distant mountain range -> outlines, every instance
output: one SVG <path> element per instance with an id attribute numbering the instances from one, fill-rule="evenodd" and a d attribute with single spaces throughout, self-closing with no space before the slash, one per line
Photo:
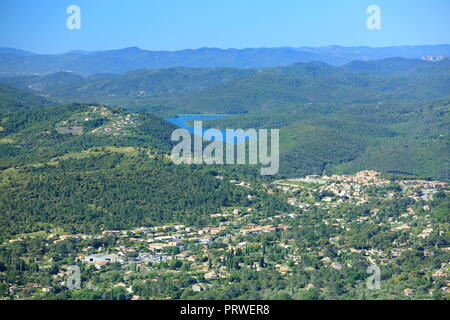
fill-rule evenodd
<path id="1" fill-rule="evenodd" d="M 350 173 L 366 169 L 372 169 L 383 172 L 401 172 L 408 175 L 447 180 L 445 168 L 449 157 L 450 58 L 434 61 L 418 59 L 389 58 L 380 60 L 356 61 L 337 67 L 321 62 L 296 63 L 281 67 L 239 69 L 235 68 L 186 68 L 140 69 L 120 74 L 102 73 L 84 77 L 72 72 L 57 72 L 51 74 L 2 78 L 4 102 L 8 110 L 29 106 L 33 94 L 37 95 L 35 106 L 41 105 L 44 99 L 56 102 L 95 102 L 128 108 L 132 111 L 146 111 L 162 117 L 185 113 L 219 113 L 233 114 L 228 117 L 208 122 L 208 126 L 216 128 L 280 128 L 280 173 L 293 177 L 314 173 Z M 17 89 L 24 90 L 22 95 Z"/>
<path id="2" fill-rule="evenodd" d="M 321 61 L 334 66 L 340 66 L 356 60 L 368 61 L 393 57 L 413 58 L 450 56 L 450 45 L 445 44 L 441 45 L 411 46 L 382 47 L 378 48 L 366 47 L 353 47 L 329 46 L 316 48 L 308 47 L 293 48 L 289 47 L 267 48 L 228 49 L 210 48 L 189 49 L 176 51 L 150 51 L 132 47 L 116 50 L 99 51 L 91 52 L 77 50 L 62 54 L 44 55 L 12 48 L 0 48 L 0 76 L 10 76 L 51 73 L 66 70 L 85 76 L 101 73 L 121 73 L 143 68 L 152 69 L 177 67 L 213 68 L 222 67 L 245 68 L 262 68 L 278 66 L 284 66 L 299 62 Z"/>
<path id="3" fill-rule="evenodd" d="M 448 81 L 450 70 L 450 57 L 434 62 L 419 59 L 389 58 L 380 60 L 364 61 L 354 61 L 339 67 L 334 67 L 323 62 L 296 63 L 285 67 L 239 69 L 235 68 L 196 68 L 180 67 L 157 69 L 139 69 L 120 74 L 108 73 L 99 73 L 85 77 L 72 72 L 64 71 L 43 75 L 34 75 L 0 78 L 0 83 L 62 103 L 76 102 L 97 102 L 128 107 L 145 107 L 150 111 L 162 115 L 174 114 L 178 112 L 214 112 L 239 113 L 274 107 L 282 102 L 307 103 L 311 102 L 332 103 L 376 103 L 382 98 L 398 101 L 427 100 L 448 95 Z"/>

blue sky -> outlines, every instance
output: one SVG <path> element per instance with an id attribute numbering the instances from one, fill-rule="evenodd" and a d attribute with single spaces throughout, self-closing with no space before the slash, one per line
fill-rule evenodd
<path id="1" fill-rule="evenodd" d="M 39 53 L 58 53 L 74 50 L 105 50 L 135 46 L 151 50 L 175 50 L 189 48 L 209 47 L 232 48 L 289 46 L 293 47 L 334 45 L 355 46 L 363 45 L 374 46 L 435 44 L 450 43 L 450 0 L 235 0 L 126 0 L 0 0 L 0 47 L 12 47 Z M 370 5 L 378 5 L 381 9 L 382 30 L 368 30 L 366 26 L 366 8 Z M 67 7 L 73 4 L 81 7 L 81 30 L 70 30 L 66 28 Z"/>

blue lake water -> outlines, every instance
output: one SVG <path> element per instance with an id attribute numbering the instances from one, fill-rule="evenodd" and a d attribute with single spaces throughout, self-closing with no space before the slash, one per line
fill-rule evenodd
<path id="1" fill-rule="evenodd" d="M 189 124 L 186 122 L 199 121 L 210 120 L 222 118 L 226 117 L 231 115 L 223 114 L 181 114 L 174 118 L 166 118 L 165 120 L 181 128 L 185 129 L 194 134 L 203 136 L 205 131 L 210 128 L 204 126 L 208 123 L 202 123 L 203 127 L 201 132 L 196 132 L 199 130 L 194 130 L 193 124 Z M 222 134 L 222 137 L 219 136 L 218 139 L 223 141 L 227 143 L 238 144 L 250 138 L 242 134 L 241 135 L 237 134 L 234 141 L 226 141 L 225 130 L 220 130 Z M 250 140 L 257 136 L 255 135 L 251 135 Z M 229 128 L 232 129 L 240 129 L 238 128 Z"/>

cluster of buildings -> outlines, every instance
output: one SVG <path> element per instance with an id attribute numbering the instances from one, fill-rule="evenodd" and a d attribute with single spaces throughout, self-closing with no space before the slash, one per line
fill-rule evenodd
<path id="1" fill-rule="evenodd" d="M 120 265 L 126 275 L 141 271 L 150 271 L 159 275 L 174 273 L 187 272 L 195 277 L 197 283 L 191 284 L 191 291 L 196 292 L 206 290 L 216 281 L 230 278 L 230 271 L 223 264 L 232 252 L 242 252 L 251 247 L 263 248 L 258 236 L 266 234 L 273 239 L 270 245 L 285 250 L 284 259 L 279 261 L 270 261 L 268 265 L 252 257 L 244 264 L 240 261 L 239 268 L 250 268 L 256 272 L 261 272 L 270 268 L 278 271 L 281 277 L 288 278 L 301 262 L 305 255 L 314 256 L 327 268 L 339 271 L 352 266 L 342 257 L 356 256 L 365 257 L 382 266 L 390 263 L 410 250 L 414 241 L 426 241 L 436 232 L 436 228 L 430 221 L 430 204 L 420 202 L 420 205 L 412 205 L 398 216 L 392 216 L 379 220 L 383 207 L 375 207 L 365 214 L 356 213 L 352 216 L 336 207 L 342 204 L 350 203 L 356 205 L 368 201 L 366 193 L 368 187 L 373 186 L 383 188 L 391 182 L 381 178 L 376 171 L 364 171 L 353 175 L 324 177 L 316 176 L 275 182 L 265 189 L 277 189 L 288 195 L 287 202 L 303 209 L 293 213 L 278 212 L 269 216 L 263 214 L 254 208 L 240 207 L 224 208 L 222 212 L 211 214 L 212 222 L 210 226 L 198 228 L 180 224 L 176 225 L 170 224 L 151 227 L 142 227 L 129 230 L 105 230 L 96 235 L 72 234 L 49 234 L 47 240 L 57 242 L 73 238 L 78 240 L 101 239 L 112 237 L 116 239 L 113 245 L 96 246 L 88 245 L 81 249 L 82 253 L 77 254 L 77 261 L 92 266 L 99 272 L 108 271 L 111 264 Z M 342 231 L 329 238 L 328 246 L 337 249 L 337 255 L 326 254 L 323 246 L 299 247 L 293 238 L 284 239 L 285 235 L 295 228 L 299 216 L 313 207 L 319 207 L 327 212 L 322 221 L 325 226 L 333 226 Z M 347 243 L 347 232 L 352 233 L 351 224 L 369 224 L 375 221 L 389 232 L 409 234 L 407 240 L 395 241 L 387 248 L 356 246 Z M 400 187 L 395 192 L 405 197 L 415 197 L 419 194 L 418 200 L 423 200 L 423 190 L 447 188 L 447 184 L 433 181 L 412 180 L 396 181 Z M 441 268 L 433 271 L 434 279 L 448 277 L 450 264 L 442 264 Z M 190 266 L 188 270 L 170 267 L 174 261 L 179 261 Z M 422 254 L 426 257 L 434 255 L 434 249 L 427 248 Z M 234 184 L 246 188 L 251 188 L 250 183 L 233 181 Z M 414 290 L 405 290 L 405 296 L 414 296 Z M 67 275 L 62 270 L 56 277 L 63 279 Z M 304 270 L 310 271 L 316 270 L 311 266 L 303 266 Z M 441 290 L 448 294 L 449 284 Z M 314 284 L 308 284 L 308 288 L 313 288 Z M 418 211 L 422 215 L 418 221 Z M 214 256 L 214 264 L 210 261 Z M 324 197 L 319 195 L 326 193 Z"/>
<path id="2" fill-rule="evenodd" d="M 311 175 L 304 178 L 288 179 L 275 182 L 275 187 L 283 192 L 292 195 L 286 200 L 289 204 L 306 210 L 311 206 L 327 208 L 337 207 L 340 203 L 346 203 L 359 204 L 366 203 L 370 198 L 366 191 L 371 187 L 381 188 L 393 183 L 389 180 L 382 178 L 378 172 L 371 170 L 365 170 L 352 175 L 339 175 L 325 176 Z M 400 180 L 395 182 L 401 187 L 403 194 L 417 201 L 422 200 L 428 201 L 432 199 L 432 195 L 440 189 L 448 188 L 448 184 L 444 182 L 420 180 Z M 390 199 L 394 197 L 395 192 L 391 191 L 386 193 L 385 198 Z M 318 202 L 316 198 L 320 194 L 324 195 Z"/>
<path id="3" fill-rule="evenodd" d="M 61 134 L 70 134 L 79 135 L 83 134 L 87 122 L 96 120 L 100 121 L 99 126 L 89 131 L 92 133 L 97 133 L 117 135 L 126 133 L 128 129 L 136 126 L 140 123 L 136 116 L 131 114 L 114 113 L 106 107 L 98 106 L 89 106 L 90 112 L 85 112 L 72 119 L 68 119 L 64 120 L 55 127 L 56 131 Z M 102 123 L 103 120 L 106 123 Z"/>
<path id="4" fill-rule="evenodd" d="M 284 224 L 273 225 L 269 223 L 271 219 L 264 219 L 265 224 L 261 225 L 244 221 L 246 216 L 254 214 L 254 210 L 248 207 L 248 211 L 235 209 L 230 212 L 218 213 L 211 216 L 222 221 L 215 226 L 200 228 L 187 227 L 183 225 L 165 225 L 153 227 L 143 227 L 131 230 L 106 230 L 94 237 L 101 238 L 109 236 L 114 236 L 120 239 L 120 245 L 106 248 L 102 247 L 96 249 L 90 246 L 83 249 L 84 253 L 77 254 L 77 260 L 93 266 L 99 270 L 103 269 L 111 263 L 130 264 L 136 264 L 146 269 L 151 264 L 155 265 L 161 262 L 173 259 L 190 262 L 197 271 L 205 273 L 204 277 L 209 280 L 223 277 L 225 271 L 209 270 L 206 263 L 200 261 L 203 256 L 208 254 L 207 246 L 216 242 L 226 244 L 220 251 L 227 251 L 245 248 L 245 243 L 235 242 L 241 237 L 273 232 L 277 230 L 285 230 L 289 227 Z M 188 249 L 190 243 L 202 247 L 203 253 L 199 256 L 197 252 Z M 279 218 L 290 218 L 280 214 Z"/>

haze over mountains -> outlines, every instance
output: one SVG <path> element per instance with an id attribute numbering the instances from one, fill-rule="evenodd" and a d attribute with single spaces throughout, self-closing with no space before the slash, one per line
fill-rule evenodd
<path id="1" fill-rule="evenodd" d="M 184 67 L 157 69 L 140 69 L 120 74 L 102 73 L 84 77 L 72 72 L 62 71 L 45 75 L 6 77 L 0 79 L 1 83 L 30 92 L 57 102 L 98 102 L 126 107 L 143 107 L 162 116 L 173 115 L 177 113 L 239 113 L 282 110 L 288 104 L 321 103 L 374 103 L 392 101 L 425 101 L 448 95 L 450 66 L 450 59 L 444 58 L 440 61 L 432 62 L 418 59 L 388 58 L 388 59 L 368 61 L 354 61 L 340 67 L 334 67 L 322 62 L 297 63 L 284 67 L 238 69 L 234 68 L 190 68 Z"/>
<path id="2" fill-rule="evenodd" d="M 85 76 L 101 73 L 120 73 L 143 68 L 154 69 L 185 66 L 183 67 L 210 68 L 223 67 L 246 68 L 259 68 L 289 65 L 298 62 L 321 61 L 334 66 L 340 66 L 355 60 L 367 61 L 391 57 L 418 58 L 425 56 L 450 56 L 450 45 L 444 44 L 442 45 L 410 46 L 382 47 L 378 48 L 330 46 L 316 48 L 308 47 L 292 48 L 288 47 L 270 48 L 225 49 L 213 48 L 190 49 L 175 51 L 151 51 L 133 47 L 115 50 L 88 52 L 78 50 L 62 54 L 44 55 L 12 48 L 0 48 L 0 76 L 11 76 L 29 74 L 44 74 L 66 70 Z"/>
<path id="3" fill-rule="evenodd" d="M 64 103 L 78 102 L 99 103 L 152 113 L 160 117 L 172 116 L 179 113 L 227 113 L 233 116 L 208 122 L 207 126 L 219 128 L 280 128 L 281 174 L 294 177 L 315 173 L 344 173 L 367 169 L 425 177 L 447 179 L 446 168 L 450 150 L 448 146 L 450 86 L 450 58 L 441 58 L 438 62 L 419 59 L 388 58 L 383 60 L 356 61 L 337 67 L 321 62 L 300 62 L 285 66 L 262 68 L 193 68 L 183 67 L 156 69 L 139 69 L 120 74 L 104 73 L 83 76 L 68 71 L 39 75 L 0 78 L 0 83 L 55 102 Z M 12 90 L 8 97 L 14 96 L 16 91 Z"/>

